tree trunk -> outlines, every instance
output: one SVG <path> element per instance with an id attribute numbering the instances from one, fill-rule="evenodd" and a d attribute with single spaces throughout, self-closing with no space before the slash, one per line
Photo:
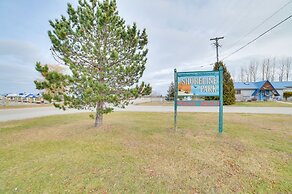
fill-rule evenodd
<path id="1" fill-rule="evenodd" d="M 103 116 L 102 112 L 103 108 L 103 102 L 98 102 L 96 106 L 96 112 L 95 125 L 93 125 L 97 128 L 101 126 L 103 122 Z"/>

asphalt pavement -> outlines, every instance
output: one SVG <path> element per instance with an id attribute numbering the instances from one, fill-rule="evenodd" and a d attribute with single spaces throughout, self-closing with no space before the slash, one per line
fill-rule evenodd
<path id="1" fill-rule="evenodd" d="M 8 109 L 4 109 L 0 110 L 0 122 L 13 120 L 17 120 L 33 118 L 52 115 L 57 115 L 74 113 L 89 112 L 89 111 L 74 110 L 74 109 L 64 111 L 53 107 L 40 107 L 36 108 L 26 108 Z M 224 113 L 241 113 L 262 114 L 281 114 L 292 115 L 292 107 L 246 107 L 224 106 Z M 131 105 L 124 109 L 116 108 L 115 107 L 115 111 L 122 112 L 120 111 L 131 112 L 173 112 L 173 106 L 143 106 Z M 209 107 L 193 106 L 189 107 L 186 106 L 182 107 L 178 107 L 178 112 L 218 112 L 219 107 Z"/>

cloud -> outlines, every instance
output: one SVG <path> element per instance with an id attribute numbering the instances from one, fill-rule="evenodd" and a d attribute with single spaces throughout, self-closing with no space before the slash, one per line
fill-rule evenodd
<path id="1" fill-rule="evenodd" d="M 0 40 L 0 54 L 1 58 L 4 57 L 10 57 L 25 61 L 30 61 L 35 59 L 39 57 L 40 53 L 40 51 L 35 45 L 30 42 L 26 42 L 14 40 Z"/>
<path id="2" fill-rule="evenodd" d="M 0 93 L 9 92 L 13 92 L 26 91 L 31 92 L 36 91 L 33 81 L 38 77 L 38 75 L 34 68 L 35 68 L 35 62 L 43 58 L 41 53 L 37 46 L 30 42 L 25 42 L 13 40 L 0 40 L 0 70 L 1 68 L 0 75 Z"/>
<path id="3" fill-rule="evenodd" d="M 245 36 L 249 31 L 257 26 L 282 6 L 289 0 L 267 1 L 258 0 L 240 1 L 221 0 L 223 1 L 208 0 L 204 1 L 199 0 L 117 0 L 118 9 L 121 16 L 129 24 L 136 22 L 139 29 L 146 28 L 149 39 L 148 49 L 149 47 L 148 60 L 144 74 L 143 80 L 152 84 L 154 90 L 165 94 L 170 83 L 173 79 L 173 68 L 179 71 L 212 70 L 211 63 L 215 62 L 215 48 L 209 39 L 218 36 L 225 36 L 220 42 L 221 46 L 219 53 L 221 58 L 229 54 L 289 15 L 292 7 L 291 3 L 251 33 Z M 34 69 L 34 62 L 39 61 L 46 63 L 55 63 L 50 54 L 48 48 L 50 44 L 46 34 L 49 27 L 47 21 L 50 19 L 59 18 L 61 14 L 66 12 L 66 3 L 57 0 L 38 3 L 33 7 L 29 5 L 34 1 L 30 0 L 22 4 L 5 2 L 20 11 L 21 16 L 8 13 L 0 18 L 13 18 L 13 22 L 5 22 L 5 29 L 0 34 L 6 40 L 0 40 L 0 65 L 1 71 L 0 76 L 7 78 L 13 76 L 20 82 L 30 83 L 37 74 Z M 291 37 L 292 29 L 290 20 L 283 24 L 239 52 L 231 56 L 224 61 L 232 75 L 236 76 L 240 66 L 247 65 L 251 59 L 276 56 L 290 56 L 292 41 Z M 27 9 L 33 9 L 29 17 L 23 14 L 23 6 Z M 21 24 L 23 31 L 19 30 L 15 22 Z M 77 0 L 70 1 L 75 7 Z M 7 87 L 1 82 L 0 89 Z"/>
<path id="4" fill-rule="evenodd" d="M 215 63 L 215 48 L 211 45 L 210 38 L 217 36 L 226 36 L 220 43 L 222 46 L 219 51 L 221 57 L 226 56 L 262 33 L 281 20 L 286 17 L 292 4 L 287 7 L 263 24 L 247 36 L 245 36 L 249 31 L 257 26 L 287 2 L 286 0 L 264 2 L 259 0 L 251 1 L 182 1 L 178 0 L 164 1 L 135 1 L 118 1 L 121 15 L 131 22 L 136 21 L 139 26 L 146 27 L 149 35 L 149 49 L 148 62 L 144 77 L 145 80 L 153 83 L 153 87 L 160 88 L 162 93 L 165 93 L 169 84 L 173 79 L 173 69 L 176 68 L 181 71 L 208 70 L 212 69 L 211 63 Z M 252 44 L 233 55 L 224 61 L 228 66 L 228 68 L 234 77 L 241 66 L 249 64 L 250 60 L 256 58 L 260 59 L 267 56 L 276 56 L 289 55 L 290 49 L 289 48 L 292 43 L 290 36 L 292 28 L 286 23 L 262 37 Z"/>

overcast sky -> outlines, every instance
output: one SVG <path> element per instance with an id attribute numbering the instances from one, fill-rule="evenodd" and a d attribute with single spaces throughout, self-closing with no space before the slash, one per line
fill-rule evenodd
<path id="1" fill-rule="evenodd" d="M 146 28 L 149 38 L 149 49 L 148 60 L 144 74 L 143 80 L 151 84 L 155 93 L 165 94 L 169 84 L 173 79 L 173 69 L 176 68 L 180 71 L 197 70 L 209 70 L 213 69 L 209 64 L 215 62 L 215 47 L 211 45 L 210 38 L 218 36 L 226 37 L 221 41 L 220 56 L 224 57 L 251 40 L 285 18 L 292 14 L 292 3 L 290 3 L 270 19 L 250 34 L 244 37 L 248 32 L 260 24 L 280 8 L 289 2 L 289 0 L 183 0 L 117 0 L 119 13 L 129 25 L 135 21 L 140 29 Z M 77 5 L 77 0 L 0 0 L 0 7 L 0 94 L 14 92 L 36 92 L 33 81 L 39 76 L 34 68 L 36 62 L 56 64 L 49 50 L 51 44 L 46 32 L 50 29 L 48 20 L 59 18 L 61 14 L 66 15 L 67 2 Z M 251 59 L 261 59 L 265 57 L 286 57 L 292 55 L 292 19 L 290 19 L 241 51 L 224 60 L 234 79 L 238 78 L 240 66 L 248 65 Z"/>

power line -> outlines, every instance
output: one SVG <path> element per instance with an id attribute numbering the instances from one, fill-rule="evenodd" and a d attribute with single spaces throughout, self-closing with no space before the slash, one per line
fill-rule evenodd
<path id="1" fill-rule="evenodd" d="M 244 5 L 240 5 L 241 9 L 246 10 L 243 12 L 237 12 L 236 15 L 236 19 L 232 17 L 228 17 L 228 19 L 227 21 L 231 21 L 232 22 L 227 22 L 221 23 L 221 27 L 222 27 L 221 31 L 215 35 L 220 34 L 229 34 L 230 30 L 234 29 L 243 19 L 244 18 L 249 14 L 249 11 L 248 11 L 250 8 L 253 0 L 248 0 L 250 1 L 241 1 L 246 3 Z M 225 10 L 233 10 L 233 8 L 232 7 L 227 8 L 225 5 Z M 233 2 L 235 2 L 236 6 L 238 6 L 238 2 L 237 4 L 234 0 Z M 226 21 L 226 20 L 227 19 L 223 19 L 223 21 Z M 236 8 L 235 6 L 234 9 Z M 227 24 L 226 26 L 224 25 Z"/>
<path id="2" fill-rule="evenodd" d="M 214 32 L 210 35 L 213 37 L 217 36 L 219 34 L 225 34 L 222 32 L 227 30 L 226 29 L 222 27 L 224 27 L 228 25 L 232 22 L 234 22 L 234 19 L 232 17 L 229 17 L 225 18 L 221 19 L 223 20 L 216 21 L 216 25 L 214 29 Z M 228 1 L 228 4 L 221 4 L 221 6 L 216 9 L 217 13 L 220 12 L 227 10 L 231 10 L 235 9 L 236 2 L 234 1 Z M 242 16 L 242 14 L 245 12 L 240 12 Z"/>
<path id="3" fill-rule="evenodd" d="M 233 48 L 236 44 L 249 35 L 260 27 L 267 21 L 273 17 L 278 13 L 284 8 L 292 2 L 292 1 L 290 1 L 288 2 L 281 7 L 271 15 L 267 18 L 264 20 L 259 24 L 252 29 L 247 33 L 240 38 L 240 39 L 233 43 L 231 47 L 229 48 Z"/>
<path id="4" fill-rule="evenodd" d="M 291 0 L 285 4 L 277 10 L 270 16 L 264 20 L 259 24 L 256 26 L 251 30 L 240 38 L 240 39 L 233 43 L 231 47 L 228 49 L 226 50 L 229 50 L 235 46 L 236 44 L 249 35 L 260 27 L 267 21 L 273 17 L 278 13 L 284 8 L 292 2 L 292 0 Z M 193 67 L 200 67 L 202 68 L 213 65 L 213 62 L 209 62 L 208 64 L 202 65 L 196 65 Z M 233 54 L 231 52 L 231 54 L 227 56 L 224 58 L 222 59 L 225 59 Z"/>
<path id="5" fill-rule="evenodd" d="M 283 20 L 272 27 L 263 33 L 258 36 L 252 40 L 250 41 L 246 44 L 233 52 L 228 55 L 221 60 L 224 60 L 232 55 L 236 53 L 244 48 L 258 39 L 263 36 L 267 33 L 271 31 L 272 30 L 286 21 L 292 17 L 292 15 L 289 16 Z"/>

